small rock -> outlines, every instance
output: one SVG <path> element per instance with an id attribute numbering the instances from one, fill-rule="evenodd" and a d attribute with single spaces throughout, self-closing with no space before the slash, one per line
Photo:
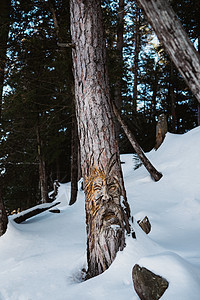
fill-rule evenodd
<path id="1" fill-rule="evenodd" d="M 146 217 L 142 220 L 143 221 L 139 220 L 137 222 L 144 232 L 147 234 L 151 231 L 151 225 L 149 220 L 147 216 L 144 216 Z"/>
<path id="2" fill-rule="evenodd" d="M 141 300 L 157 300 L 161 298 L 165 291 L 168 287 L 169 284 L 167 280 L 158 275 L 155 274 L 147 269 L 136 264 L 133 268 L 132 271 L 132 276 L 134 287 L 135 290 Z"/>

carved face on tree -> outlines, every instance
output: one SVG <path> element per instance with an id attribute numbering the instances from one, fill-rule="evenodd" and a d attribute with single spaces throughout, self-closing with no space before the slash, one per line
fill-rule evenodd
<path id="1" fill-rule="evenodd" d="M 119 221 L 121 213 L 120 204 L 120 200 L 121 190 L 119 182 L 114 172 L 114 168 L 115 161 L 110 162 L 105 171 L 103 168 L 97 168 L 96 166 L 90 167 L 89 175 L 86 179 L 85 191 L 87 200 L 86 201 L 86 205 L 88 205 L 89 211 L 93 218 L 97 218 L 97 222 L 100 228 L 99 229 L 103 226 L 103 227 L 107 227 L 111 225 L 117 225 L 122 226 Z"/>

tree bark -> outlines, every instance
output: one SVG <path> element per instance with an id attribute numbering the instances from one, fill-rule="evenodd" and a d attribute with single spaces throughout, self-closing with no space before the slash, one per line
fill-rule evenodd
<path id="1" fill-rule="evenodd" d="M 2 101 L 3 87 L 5 71 L 6 56 L 7 48 L 8 37 L 10 20 L 10 11 L 11 1 L 9 0 L 1 0 L 0 3 L 0 49 L 0 118 L 1 120 L 2 105 Z"/>
<path id="2" fill-rule="evenodd" d="M 113 109 L 115 114 L 125 133 L 130 142 L 138 156 L 145 167 L 151 176 L 154 181 L 159 181 L 162 177 L 163 175 L 159 172 L 158 172 L 145 155 L 143 151 L 132 133 L 128 128 L 128 127 L 123 120 L 120 115 L 115 105 L 113 103 Z"/>
<path id="3" fill-rule="evenodd" d="M 72 130 L 71 149 L 71 190 L 71 196 L 70 200 L 69 205 L 73 205 L 76 201 L 77 200 L 78 182 L 78 152 L 79 148 L 78 145 L 79 141 L 78 136 L 78 132 L 76 116 L 73 116 L 72 119 Z"/>
<path id="4" fill-rule="evenodd" d="M 139 71 L 138 64 L 139 60 L 140 44 L 140 33 L 139 29 L 140 25 L 140 9 L 136 2 L 136 9 L 135 14 L 136 14 L 135 18 L 135 22 L 134 41 L 134 76 L 133 95 L 133 112 L 134 114 L 137 110 L 137 99 L 138 93 L 137 88 L 138 90 L 138 69 Z"/>
<path id="5" fill-rule="evenodd" d="M 164 46 L 174 64 L 177 68 L 180 73 L 188 86 L 198 101 L 200 103 L 200 55 L 196 50 L 193 45 L 183 28 L 178 18 L 171 7 L 168 0 L 138 0 L 138 1 L 144 10 L 152 26 L 160 41 Z"/>
<path id="6" fill-rule="evenodd" d="M 40 189 L 41 193 L 42 203 L 46 203 L 49 202 L 48 192 L 48 188 L 46 170 L 46 165 L 44 157 L 42 152 L 43 150 L 43 143 L 41 137 L 40 128 L 40 124 L 39 117 L 38 115 L 38 120 L 36 128 L 37 141 L 38 151 L 39 170 Z"/>
<path id="7" fill-rule="evenodd" d="M 5 233 L 7 229 L 8 219 L 6 211 L 4 205 L 3 200 L 1 194 L 1 189 L 0 192 L 0 236 L 1 236 Z"/>
<path id="8" fill-rule="evenodd" d="M 176 133 L 176 103 L 175 99 L 174 84 L 174 77 L 173 73 L 174 69 L 173 64 L 174 63 L 170 62 L 170 84 L 169 88 L 170 90 L 171 106 L 172 123 L 172 132 L 175 133 Z"/>
<path id="9" fill-rule="evenodd" d="M 109 92 L 108 75 L 106 67 L 106 59 L 105 42 L 103 36 L 101 5 L 99 0 L 71 0 L 71 26 L 72 42 L 75 46 L 72 52 L 74 72 L 76 109 L 81 150 L 81 155 L 82 173 L 84 181 L 87 234 L 87 255 L 88 265 L 87 278 L 95 276 L 105 271 L 116 257 L 117 252 L 125 247 L 125 225 L 130 230 L 126 214 L 121 205 L 121 201 L 123 180 L 121 173 L 121 169 L 118 148 L 114 130 L 113 117 L 110 100 Z"/>

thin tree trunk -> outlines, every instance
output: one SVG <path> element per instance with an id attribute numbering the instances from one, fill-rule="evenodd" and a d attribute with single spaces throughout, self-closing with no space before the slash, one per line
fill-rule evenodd
<path id="1" fill-rule="evenodd" d="M 174 84 L 174 78 L 173 73 L 174 69 L 173 64 L 174 63 L 170 62 L 170 83 L 169 87 L 170 91 L 171 105 L 172 124 L 172 132 L 175 133 L 176 131 L 176 105 L 175 101 Z"/>
<path id="2" fill-rule="evenodd" d="M 122 96 L 121 92 L 122 88 L 123 65 L 123 48 L 124 40 L 123 42 L 124 24 L 124 0 L 119 0 L 118 14 L 117 33 L 117 54 L 118 72 L 117 79 L 115 85 L 115 96 L 114 98 L 115 104 L 119 110 L 121 110 L 122 102 Z M 115 125 L 116 137 L 119 138 L 120 128 L 119 124 L 116 120 Z"/>
<path id="3" fill-rule="evenodd" d="M 134 29 L 135 27 L 134 34 L 134 45 L 135 43 L 134 52 L 134 76 L 133 95 L 133 112 L 135 113 L 137 110 L 137 102 L 138 90 L 137 92 L 138 86 L 138 64 L 139 60 L 140 44 L 140 33 L 139 29 L 140 25 L 140 9 L 136 2 L 136 8 L 135 15 L 136 13 L 135 20 L 135 24 Z"/>
<path id="4" fill-rule="evenodd" d="M 71 26 L 72 42 L 76 48 L 72 50 L 75 82 L 75 90 L 76 110 L 78 125 L 78 130 L 80 139 L 82 172 L 84 180 L 87 233 L 87 253 L 88 267 L 87 278 L 92 277 L 101 273 L 107 269 L 115 258 L 118 250 L 122 250 L 125 246 L 125 224 L 130 224 L 125 222 L 127 216 L 121 205 L 122 186 L 123 180 L 121 173 L 121 169 L 118 148 L 114 130 L 113 117 L 109 95 L 108 74 L 105 65 L 106 56 L 105 43 L 103 36 L 101 5 L 99 0 L 71 0 Z M 131 230 L 128 225 L 127 230 Z"/>
<path id="5" fill-rule="evenodd" d="M 152 109 L 151 107 L 152 113 L 152 115 L 155 119 L 156 113 L 156 101 L 158 86 L 158 68 L 157 64 L 156 64 L 154 72 L 154 81 L 153 88 L 152 103 Z"/>
<path id="6" fill-rule="evenodd" d="M 6 211 L 4 205 L 1 193 L 1 189 L 0 191 L 0 236 L 1 236 L 5 233 L 7 229 L 8 219 Z"/>
<path id="7" fill-rule="evenodd" d="M 180 73 L 188 86 L 198 101 L 200 103 L 200 55 L 196 50 L 193 45 L 183 28 L 180 21 L 174 12 L 170 5 L 168 0 L 137 0 L 141 5 L 145 12 L 152 26 L 160 41 L 164 46 L 174 64 L 177 68 Z"/>
<path id="8" fill-rule="evenodd" d="M 6 55 L 7 49 L 8 35 L 9 31 L 10 17 L 10 11 L 11 1 L 9 0 L 1 0 L 0 3 L 0 118 L 1 120 L 2 104 L 3 87 L 5 72 Z"/>
<path id="9" fill-rule="evenodd" d="M 78 181 L 80 178 L 80 165 L 79 153 L 80 149 L 79 142 L 78 133 L 77 122 L 76 117 L 72 117 L 72 131 L 71 150 L 72 148 L 71 155 L 71 193 L 69 205 L 71 205 L 75 203 L 77 199 L 77 191 Z M 51 0 L 48 0 L 50 9 L 51 11 L 55 29 L 59 44 L 58 45 L 64 48 L 67 44 L 66 43 L 62 43 L 62 39 L 60 33 L 60 29 L 55 11 L 53 4 Z M 72 93 L 74 99 L 74 86 L 72 81 Z M 73 103 L 74 105 L 74 100 Z"/>
<path id="10" fill-rule="evenodd" d="M 10 19 L 10 11 L 11 1 L 9 0 L 1 0 L 0 3 L 0 123 L 1 125 L 2 113 L 2 105 L 3 93 L 3 89 L 5 70 L 6 57 L 7 47 L 9 29 Z M 1 236 L 5 233 L 7 229 L 8 219 L 1 193 L 1 188 L 0 190 L 0 236 Z"/>
<path id="11" fill-rule="evenodd" d="M 128 127 L 122 119 L 116 107 L 116 106 L 113 105 L 113 109 L 115 114 L 125 133 L 130 142 L 141 161 L 151 176 L 154 181 L 159 181 L 162 177 L 163 175 L 159 172 L 158 172 L 145 155 L 143 151 L 139 145 L 131 131 L 128 128 Z"/>
<path id="12" fill-rule="evenodd" d="M 42 203 L 46 203 L 49 202 L 48 192 L 48 188 L 46 170 L 46 165 L 44 157 L 42 152 L 43 150 L 43 143 L 41 137 L 40 128 L 40 124 L 39 117 L 38 115 L 38 120 L 36 128 L 37 141 L 38 151 L 39 170 L 40 189 L 41 193 Z"/>
<path id="13" fill-rule="evenodd" d="M 72 130 L 71 149 L 72 156 L 71 163 L 71 196 L 70 200 L 69 205 L 71 205 L 75 203 L 77 199 L 78 181 L 78 143 L 79 141 L 78 136 L 78 132 L 76 116 L 73 116 L 72 119 Z"/>

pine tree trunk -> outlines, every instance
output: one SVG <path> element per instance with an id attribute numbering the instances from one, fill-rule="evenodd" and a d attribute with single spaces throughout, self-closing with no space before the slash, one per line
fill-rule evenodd
<path id="1" fill-rule="evenodd" d="M 73 205 L 76 201 L 77 197 L 78 185 L 78 152 L 79 148 L 78 146 L 79 142 L 78 135 L 77 121 L 75 116 L 73 116 L 72 121 L 72 130 L 71 149 L 71 158 L 72 156 L 71 163 L 71 196 L 70 200 L 69 205 Z"/>
<path id="2" fill-rule="evenodd" d="M 140 25 L 140 9 L 137 5 L 137 2 L 136 4 L 136 10 L 135 14 L 136 14 L 135 20 L 134 43 L 134 76 L 133 95 L 133 112 L 136 112 L 137 110 L 137 104 L 138 90 L 137 92 L 138 86 L 138 69 L 139 71 L 138 64 L 139 60 L 140 44 L 140 33 L 139 29 Z"/>
<path id="3" fill-rule="evenodd" d="M 119 110 L 121 110 L 122 102 L 122 96 L 121 92 L 122 88 L 123 65 L 123 48 L 124 40 L 123 42 L 124 24 L 124 0 L 119 0 L 118 14 L 117 23 L 117 54 L 118 72 L 117 79 L 115 85 L 115 91 L 114 98 L 115 104 Z M 119 138 L 120 130 L 120 126 L 116 119 L 115 124 L 116 137 Z"/>
<path id="4" fill-rule="evenodd" d="M 1 0 L 0 3 L 0 118 L 1 120 L 2 105 L 2 101 L 3 87 L 5 71 L 6 56 L 7 46 L 8 37 L 10 20 L 10 9 L 11 1 L 9 0 Z"/>
<path id="5" fill-rule="evenodd" d="M 118 148 L 114 130 L 113 117 L 109 95 L 108 75 L 106 70 L 105 43 L 103 36 L 101 6 L 99 0 L 71 0 L 71 26 L 72 42 L 76 48 L 72 50 L 74 71 L 76 110 L 81 150 L 81 155 L 82 173 L 84 181 L 87 234 L 87 252 L 88 268 L 87 277 L 89 278 L 98 275 L 107 269 L 115 258 L 118 251 L 123 249 L 125 245 L 125 227 L 126 215 L 121 206 L 121 193 L 123 181 L 121 174 L 121 169 Z"/>
<path id="6" fill-rule="evenodd" d="M 193 45 L 183 28 L 179 20 L 170 5 L 168 0 L 138 0 L 145 12 L 152 26 L 160 41 L 164 46 L 174 64 L 182 76 L 188 86 L 198 101 L 200 103 L 200 55 L 196 50 Z"/>
<path id="7" fill-rule="evenodd" d="M 46 203 L 49 202 L 48 192 L 48 188 L 46 172 L 46 165 L 44 157 L 42 151 L 43 145 L 41 137 L 40 128 L 39 115 L 38 117 L 38 121 L 36 129 L 37 140 L 38 152 L 39 169 L 39 173 L 40 189 L 41 193 L 42 203 Z"/>
<path id="8" fill-rule="evenodd" d="M 3 201 L 1 194 L 1 190 L 0 192 L 0 236 L 2 236 L 6 231 L 8 222 L 8 218 L 6 212 Z"/>
<path id="9" fill-rule="evenodd" d="M 176 133 L 177 129 L 176 131 L 176 107 L 175 98 L 174 85 L 174 81 L 173 70 L 174 72 L 173 64 L 174 63 L 170 62 L 170 87 L 169 85 L 170 90 L 171 106 L 172 123 L 172 132 L 175 133 Z"/>

